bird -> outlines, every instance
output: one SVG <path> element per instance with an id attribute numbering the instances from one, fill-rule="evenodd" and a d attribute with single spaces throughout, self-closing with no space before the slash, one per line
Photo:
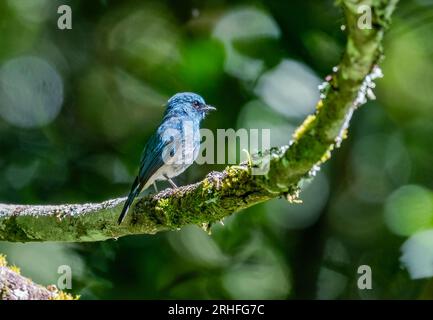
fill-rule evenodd
<path id="1" fill-rule="evenodd" d="M 156 181 L 163 180 L 167 180 L 174 189 L 178 186 L 171 180 L 182 173 L 194 162 L 198 155 L 200 147 L 200 124 L 209 112 L 216 110 L 213 106 L 206 104 L 205 100 L 198 94 L 190 92 L 182 92 L 174 95 L 167 102 L 165 111 L 161 122 L 157 129 L 148 140 L 143 150 L 140 160 L 140 165 L 139 169 L 121 213 L 118 219 L 119 226 L 126 216 L 130 207 L 137 196 L 144 190 L 153 184 L 157 193 Z"/>

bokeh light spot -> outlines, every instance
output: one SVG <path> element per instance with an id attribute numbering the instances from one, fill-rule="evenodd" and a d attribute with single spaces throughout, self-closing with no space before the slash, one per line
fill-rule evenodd
<path id="1" fill-rule="evenodd" d="M 255 80 L 262 71 L 264 67 L 263 61 L 258 59 L 254 59 L 238 52 L 235 48 L 233 42 L 239 39 L 249 39 L 262 37 L 277 38 L 280 36 L 280 31 L 276 23 L 271 16 L 262 11 L 248 7 L 234 9 L 222 17 L 218 22 L 212 34 L 224 44 L 226 52 L 225 68 L 226 72 L 243 80 Z"/>
<path id="2" fill-rule="evenodd" d="M 417 233 L 408 239 L 401 247 L 402 253 L 400 260 L 403 265 L 407 268 L 410 275 L 412 279 L 417 279 L 429 277 L 433 277 L 433 230 L 429 230 Z"/>
<path id="3" fill-rule="evenodd" d="M 264 74 L 260 79 L 255 91 L 266 103 L 278 112 L 290 118 L 300 118 L 314 111 L 315 105 L 319 98 L 319 93 L 318 86 L 321 80 L 316 76 L 312 70 L 303 64 L 290 60 L 284 60 L 274 69 Z"/>
<path id="4" fill-rule="evenodd" d="M 390 230 L 399 235 L 408 236 L 420 230 L 433 227 L 433 193 L 429 190 L 420 186 L 414 185 L 407 185 L 400 188 L 388 197 L 385 208 L 385 221 Z"/>
<path id="5" fill-rule="evenodd" d="M 46 61 L 36 57 L 27 56 L 17 58 L 10 60 L 3 65 L 0 70 L 0 116 L 9 123 L 16 126 L 26 128 L 31 128 L 40 127 L 48 124 L 55 119 L 60 111 L 63 100 L 63 85 L 62 80 L 58 72 L 49 64 Z"/>

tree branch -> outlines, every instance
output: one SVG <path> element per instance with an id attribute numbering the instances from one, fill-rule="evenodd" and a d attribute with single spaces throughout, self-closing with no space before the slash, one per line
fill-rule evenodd
<path id="1" fill-rule="evenodd" d="M 323 85 L 321 99 L 318 103 L 315 114 L 308 117 L 295 133 L 291 145 L 272 149 L 262 154 L 255 155 L 251 162 L 229 167 L 222 172 L 210 172 L 202 182 L 173 189 L 167 189 L 155 195 L 145 197 L 136 201 L 124 223 L 119 226 L 116 222 L 123 205 L 125 198 L 114 199 L 97 204 L 86 204 L 47 206 L 33 206 L 0 204 L 0 240 L 25 242 L 30 241 L 95 241 L 135 234 L 153 234 L 160 231 L 177 229 L 188 224 L 197 224 L 205 227 L 240 210 L 281 195 L 287 196 L 289 201 L 295 199 L 297 195 L 299 182 L 303 179 L 313 176 L 319 165 L 328 159 L 334 147 L 338 147 L 345 135 L 353 111 L 366 100 L 365 95 L 371 95 L 372 80 L 381 75 L 377 66 L 381 56 L 381 44 L 384 32 L 390 21 L 390 17 L 398 0 L 340 0 L 340 4 L 346 16 L 347 44 L 343 57 L 339 65 Z M 360 16 L 357 11 L 360 5 L 368 5 L 372 10 L 372 29 L 361 29 L 356 25 Z M 269 170 L 266 175 L 252 175 L 252 169 L 269 165 Z"/>
<path id="2" fill-rule="evenodd" d="M 78 299 L 79 297 L 75 297 L 58 289 L 53 285 L 46 287 L 37 284 L 28 278 L 21 275 L 19 268 L 13 266 L 8 268 L 5 257 L 6 256 L 0 255 L 0 300 L 69 300 Z"/>
<path id="3" fill-rule="evenodd" d="M 42 286 L 38 285 L 34 283 L 29 279 L 24 277 L 10 269 L 9 268 L 0 266 L 0 300 L 48 300 L 54 298 L 55 294 L 46 288 Z"/>

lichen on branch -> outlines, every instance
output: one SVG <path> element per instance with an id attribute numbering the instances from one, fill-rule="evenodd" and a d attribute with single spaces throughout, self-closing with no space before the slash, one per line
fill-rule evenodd
<path id="1" fill-rule="evenodd" d="M 14 266 L 8 266 L 5 255 L 0 254 L 0 300 L 74 300 L 79 298 L 79 296 L 74 296 L 57 289 L 56 285 L 52 285 L 45 287 L 37 284 L 28 278 L 22 276 L 18 267 Z"/>
<path id="2" fill-rule="evenodd" d="M 347 44 L 341 61 L 326 80 L 314 114 L 307 117 L 295 133 L 290 145 L 271 149 L 262 154 L 254 155 L 250 162 L 228 167 L 222 172 L 211 172 L 200 182 L 174 189 L 170 189 L 136 200 L 131 208 L 131 213 L 120 226 L 116 221 L 126 198 L 110 200 L 96 204 L 61 205 L 55 206 L 32 206 L 0 204 L 0 240 L 25 242 L 32 241 L 97 241 L 134 234 L 152 234 L 160 231 L 177 229 L 187 224 L 208 225 L 252 205 L 280 196 L 287 196 L 289 201 L 294 201 L 299 190 L 298 186 L 302 179 L 314 176 L 320 165 L 330 157 L 331 153 L 346 135 L 350 119 L 358 106 L 366 101 L 365 95 L 372 96 L 373 80 L 381 74 L 378 68 L 382 53 L 381 45 L 384 33 L 390 22 L 391 15 L 398 0 L 340 0 L 339 3 L 346 17 Z M 360 5 L 371 7 L 372 21 L 371 28 L 362 29 L 358 25 L 359 16 L 358 9 Z M 251 170 L 268 164 L 269 169 L 266 175 L 254 175 Z"/>

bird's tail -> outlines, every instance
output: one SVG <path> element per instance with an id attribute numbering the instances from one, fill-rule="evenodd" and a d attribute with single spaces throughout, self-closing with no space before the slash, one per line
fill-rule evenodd
<path id="1" fill-rule="evenodd" d="M 128 211 L 134 200 L 139 194 L 141 190 L 141 188 L 138 181 L 138 177 L 137 177 L 134 182 L 132 186 L 131 190 L 125 203 L 121 213 L 118 219 L 118 224 L 121 224 L 125 217 L 128 212 Z"/>

